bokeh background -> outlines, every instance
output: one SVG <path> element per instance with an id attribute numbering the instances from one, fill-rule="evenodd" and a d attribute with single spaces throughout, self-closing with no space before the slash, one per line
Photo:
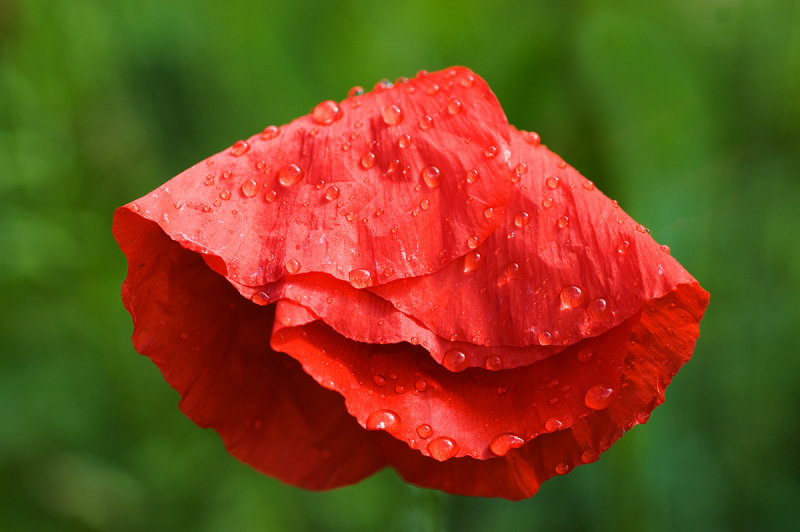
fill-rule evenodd
<path id="1" fill-rule="evenodd" d="M 70 531 L 227 530 L 789 530 L 800 520 L 800 341 L 800 2 L 789 0 L 675 0 L 668 2 L 537 1 L 382 2 L 228 2 L 0 0 L 0 529 Z M 389 470 L 352 487 L 325 493 L 304 492 L 258 474 L 229 456 L 215 433 L 194 427 L 177 409 L 178 398 L 151 363 L 131 349 L 131 322 L 118 297 L 127 266 L 110 233 L 113 208 L 140 196 L 192 164 L 271 124 L 281 124 L 308 112 L 319 100 L 344 98 L 349 87 L 464 63 L 488 80 L 515 126 L 539 132 L 544 141 L 650 229 L 713 295 L 694 357 L 667 389 L 667 402 L 594 464 L 547 482 L 534 498 L 519 503 L 457 497 L 410 487 Z"/>

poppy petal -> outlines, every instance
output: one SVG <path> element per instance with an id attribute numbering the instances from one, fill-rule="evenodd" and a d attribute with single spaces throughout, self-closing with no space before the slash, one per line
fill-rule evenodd
<path id="1" fill-rule="evenodd" d="M 123 299 L 134 320 L 133 346 L 157 364 L 166 379 L 181 395 L 181 410 L 201 427 L 210 427 L 219 433 L 231 454 L 262 472 L 307 489 L 325 489 L 357 482 L 385 465 L 375 451 L 371 438 L 346 411 L 340 396 L 317 385 L 293 359 L 269 349 L 268 338 L 273 319 L 274 307 L 261 307 L 245 300 L 220 276 L 210 270 L 198 255 L 184 249 L 165 235 L 156 224 L 145 220 L 123 207 L 115 214 L 114 233 L 129 261 L 129 273 L 123 288 Z"/>
<path id="2" fill-rule="evenodd" d="M 386 459 L 405 480 L 420 486 L 439 489 L 454 494 L 503 498 L 517 500 L 533 496 L 544 481 L 553 476 L 567 473 L 577 466 L 593 462 L 631 427 L 647 421 L 651 411 L 663 401 L 663 391 L 683 364 L 689 360 L 699 333 L 698 325 L 708 301 L 708 294 L 695 284 L 680 286 L 660 299 L 646 305 L 627 342 L 627 353 L 619 392 L 613 395 L 608 407 L 591 413 L 577 420 L 567 429 L 541 435 L 518 448 L 513 448 L 504 456 L 486 460 L 476 460 L 466 457 L 440 462 L 421 455 L 392 437 L 375 437 Z"/>
<path id="3" fill-rule="evenodd" d="M 210 268 L 245 286 L 257 286 L 276 281 L 288 273 L 320 272 L 364 286 L 378 285 L 398 278 L 428 274 L 463 255 L 494 231 L 499 221 L 482 215 L 486 207 L 504 211 L 511 187 L 504 177 L 508 159 L 508 128 L 504 113 L 485 82 L 463 67 L 419 76 L 393 87 L 383 84 L 370 93 L 351 97 L 340 103 L 323 101 L 312 113 L 279 128 L 270 128 L 199 163 L 134 203 L 139 215 L 158 224 L 166 234 L 186 248 L 205 255 Z M 482 177 L 465 187 L 466 174 L 471 171 Z"/>

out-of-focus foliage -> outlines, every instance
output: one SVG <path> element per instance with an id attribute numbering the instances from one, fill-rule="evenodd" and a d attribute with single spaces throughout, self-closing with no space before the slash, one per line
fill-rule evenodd
<path id="1" fill-rule="evenodd" d="M 459 2 L 432 6 L 430 2 L 221 2 L 0 0 L 0 530 L 300 530 L 304 529 L 463 530 L 788 530 L 798 523 L 800 460 L 798 323 L 800 319 L 800 4 L 791 0 L 680 0 L 669 2 Z M 229 457 L 215 433 L 198 429 L 177 410 L 177 397 L 147 359 L 134 353 L 130 343 L 131 322 L 118 297 L 126 265 L 109 232 L 113 208 L 140 196 L 193 163 L 270 124 L 280 124 L 309 111 L 320 99 L 342 99 L 350 87 L 452 65 L 465 63 L 488 80 L 515 126 L 532 130 L 650 229 L 713 295 L 694 358 L 678 376 L 646 427 L 635 428 L 597 463 L 546 483 L 536 497 L 519 503 L 461 498 L 407 487 L 389 470 L 356 486 L 325 493 L 303 492 L 258 474 Z"/>

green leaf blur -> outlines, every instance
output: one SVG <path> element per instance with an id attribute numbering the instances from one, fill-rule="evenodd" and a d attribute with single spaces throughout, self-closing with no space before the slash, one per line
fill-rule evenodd
<path id="1" fill-rule="evenodd" d="M 789 0 L 677 0 L 669 2 L 423 2 L 221 2 L 0 0 L 0 457 L 0 529 L 68 531 L 435 530 L 788 530 L 800 519 L 800 460 L 798 324 L 800 320 L 800 3 Z M 489 81 L 513 125 L 533 131 L 647 227 L 713 295 L 694 358 L 680 373 L 646 426 L 635 428 L 596 463 L 547 482 L 535 498 L 517 503 L 450 496 L 406 486 L 389 470 L 354 486 L 326 493 L 304 492 L 254 472 L 228 455 L 215 433 L 194 427 L 177 409 L 177 396 L 150 361 L 134 352 L 129 339 L 132 327 L 118 295 L 127 265 L 109 233 L 113 208 L 140 196 L 192 164 L 271 124 L 281 124 L 308 112 L 319 100 L 344 98 L 349 88 L 454 65 L 467 65 Z"/>

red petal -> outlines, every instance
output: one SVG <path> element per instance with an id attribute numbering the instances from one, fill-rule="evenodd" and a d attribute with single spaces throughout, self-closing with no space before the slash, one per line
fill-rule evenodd
<path id="1" fill-rule="evenodd" d="M 198 425 L 216 430 L 234 456 L 267 474 L 308 489 L 325 489 L 355 482 L 381 468 L 383 463 L 374 451 L 370 436 L 347 414 L 340 396 L 319 386 L 290 358 L 269 348 L 268 333 L 273 321 L 273 307 L 260 307 L 245 300 L 220 276 L 208 269 L 199 256 L 182 248 L 166 236 L 157 226 L 121 207 L 115 216 L 114 233 L 129 261 L 128 277 L 123 288 L 123 299 L 134 320 L 134 345 L 139 352 L 148 356 L 159 366 L 165 378 L 181 395 L 181 410 Z"/>
<path id="2" fill-rule="evenodd" d="M 288 273 L 323 272 L 349 282 L 353 272 L 363 285 L 379 284 L 401 277 L 428 274 L 469 251 L 471 245 L 486 238 L 499 222 L 482 215 L 487 206 L 503 212 L 511 188 L 505 176 L 508 152 L 508 131 L 503 111 L 485 82 L 464 68 L 453 68 L 342 101 L 321 103 L 312 114 L 253 137 L 198 164 L 136 202 L 140 216 L 157 223 L 165 233 L 185 247 L 210 256 L 209 265 L 233 281 L 252 287 L 276 281 Z M 465 187 L 465 174 L 475 168 L 482 179 Z M 455 98 L 463 104 L 459 111 L 451 114 L 447 103 Z M 424 116 L 433 117 L 433 127 L 419 124 Z M 487 147 L 492 147 L 491 157 L 486 156 Z"/>
<path id="3" fill-rule="evenodd" d="M 324 386 L 337 391 L 345 397 L 347 408 L 365 428 L 371 428 L 369 418 L 389 412 L 396 418 L 389 432 L 426 455 L 436 454 L 429 444 L 438 438 L 448 438 L 456 444 L 452 456 L 470 456 L 483 459 L 494 457 L 498 449 L 491 446 L 500 435 L 509 434 L 526 441 L 544 433 L 566 429 L 576 420 L 593 412 L 596 407 L 586 403 L 585 396 L 590 387 L 600 384 L 617 390 L 631 322 L 617 327 L 601 337 L 588 339 L 534 365 L 507 371 L 489 371 L 477 368 L 455 373 L 432 363 L 426 351 L 404 344 L 375 345 L 346 339 L 315 318 L 305 307 L 284 300 L 279 304 L 272 344 L 274 349 L 286 352 L 301 362 L 305 370 Z M 419 427 L 428 427 L 420 434 Z"/>
<path id="4" fill-rule="evenodd" d="M 569 429 L 541 435 L 518 449 L 511 449 L 505 456 L 486 460 L 474 460 L 468 457 L 439 462 L 419 454 L 393 438 L 388 437 L 377 440 L 381 445 L 387 461 L 408 481 L 421 486 L 440 489 L 453 494 L 507 498 L 517 500 L 532 496 L 543 482 L 552 476 L 568 472 L 578 465 L 593 462 L 633 425 L 646 422 L 652 410 L 663 401 L 663 391 L 680 368 L 690 357 L 699 332 L 698 325 L 708 301 L 708 295 L 697 284 L 680 286 L 660 299 L 646 305 L 627 342 L 628 350 L 622 376 L 622 385 L 607 408 L 578 419 Z"/>
<path id="5" fill-rule="evenodd" d="M 370 289 L 442 337 L 491 346 L 530 346 L 529 349 L 503 356 L 500 367 L 507 368 L 528 364 L 552 353 L 553 347 L 571 345 L 584 338 L 601 334 L 637 313 L 645 303 L 662 296 L 680 283 L 693 283 L 694 279 L 633 220 L 585 179 L 544 146 L 528 144 L 526 135 L 513 130 L 511 168 L 524 163 L 526 171 L 514 178 L 517 183 L 500 226 L 476 251 L 481 260 L 469 262 L 470 256 L 452 263 L 433 275 L 404 279 Z M 470 365 L 483 366 L 486 352 L 480 349 L 479 355 L 470 357 Z M 543 355 L 536 346 L 550 346 Z"/>

